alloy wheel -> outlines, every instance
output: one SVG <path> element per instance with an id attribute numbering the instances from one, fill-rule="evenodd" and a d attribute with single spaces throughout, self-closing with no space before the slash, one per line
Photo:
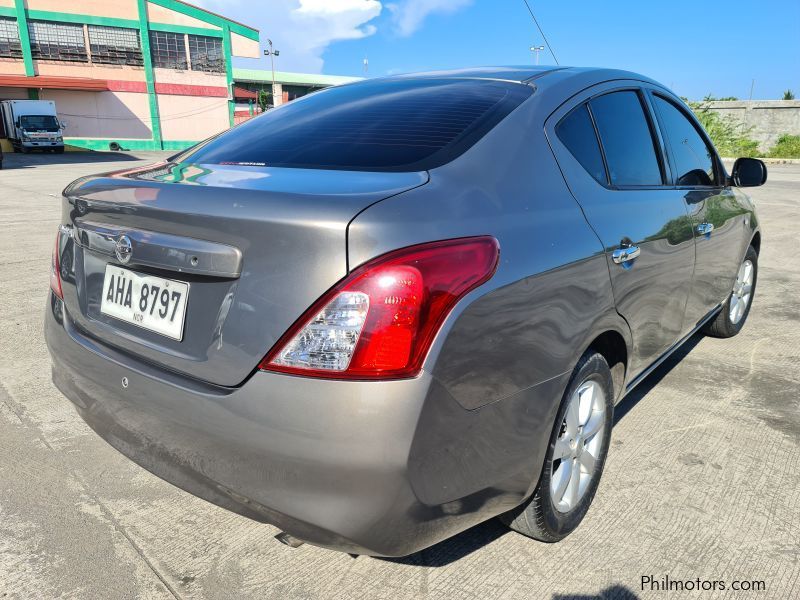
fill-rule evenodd
<path id="1" fill-rule="evenodd" d="M 575 508 L 585 494 L 597 470 L 597 461 L 601 455 L 606 417 L 606 405 L 604 393 L 599 383 L 593 380 L 588 380 L 579 386 L 570 399 L 560 432 L 555 444 L 552 462 L 550 489 L 553 504 L 559 512 L 565 513 Z"/>
<path id="2" fill-rule="evenodd" d="M 732 324 L 738 324 L 744 315 L 751 298 L 753 283 L 754 272 L 753 263 L 748 259 L 741 264 L 732 293 L 729 306 L 729 318 Z"/>

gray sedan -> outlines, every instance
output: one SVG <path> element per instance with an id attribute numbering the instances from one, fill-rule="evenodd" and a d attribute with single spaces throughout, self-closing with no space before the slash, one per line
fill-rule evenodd
<path id="1" fill-rule="evenodd" d="M 78 179 L 64 191 L 62 223 L 56 236 L 45 325 L 55 383 L 91 427 L 114 447 L 155 474 L 215 504 L 281 528 L 288 544 L 307 542 L 351 553 L 406 556 L 496 515 L 525 536 L 557 542 L 576 528 L 593 502 L 609 447 L 614 405 L 697 330 L 724 338 L 737 334 L 747 319 L 755 291 L 761 236 L 753 204 L 738 188 L 764 183 L 767 168 L 757 159 L 739 159 L 729 175 L 704 131 L 681 100 L 660 84 L 632 73 L 594 68 L 481 68 L 376 79 L 318 92 L 260 116 L 157 165 Z"/>

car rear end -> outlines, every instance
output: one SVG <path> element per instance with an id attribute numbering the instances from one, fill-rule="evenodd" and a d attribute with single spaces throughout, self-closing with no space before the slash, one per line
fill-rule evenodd
<path id="1" fill-rule="evenodd" d="M 431 406 L 452 406 L 453 398 L 430 374 L 439 335 L 458 303 L 490 280 L 498 265 L 499 247 L 492 235 L 457 237 L 394 250 L 357 265 L 348 261 L 348 226 L 356 216 L 377 203 L 426 185 L 431 169 L 465 152 L 532 93 L 522 84 L 431 80 L 363 89 L 347 86 L 322 101 L 303 100 L 205 143 L 170 162 L 78 180 L 64 191 L 62 223 L 55 240 L 45 331 L 53 362 L 53 379 L 88 424 L 110 444 L 152 472 L 200 497 L 255 519 L 272 523 L 304 541 L 349 552 L 385 555 L 405 555 L 485 518 L 485 514 L 440 502 L 422 502 L 410 459 L 421 434 L 432 440 L 448 423 L 421 421 Z M 524 488 L 511 494 L 477 492 L 475 500 L 495 515 L 521 501 Z"/>

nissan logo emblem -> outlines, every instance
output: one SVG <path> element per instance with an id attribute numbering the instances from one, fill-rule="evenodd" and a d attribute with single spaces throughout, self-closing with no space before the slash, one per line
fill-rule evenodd
<path id="1" fill-rule="evenodd" d="M 117 240 L 115 246 L 115 253 L 117 260 L 124 265 L 130 261 L 132 253 L 132 244 L 130 238 L 126 235 L 122 235 Z"/>

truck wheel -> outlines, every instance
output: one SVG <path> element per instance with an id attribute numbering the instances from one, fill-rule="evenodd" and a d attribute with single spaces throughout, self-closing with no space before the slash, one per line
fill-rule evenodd
<path id="1" fill-rule="evenodd" d="M 30 148 L 23 146 L 25 145 L 20 145 L 20 152 L 23 154 L 27 154 L 30 152 Z"/>
<path id="2" fill-rule="evenodd" d="M 63 154 L 65 150 L 66 149 L 62 146 L 63 147 L 56 147 L 54 150 L 56 154 Z"/>
<path id="3" fill-rule="evenodd" d="M 529 537 L 546 542 L 557 542 L 576 529 L 586 514 L 597 489 L 609 447 L 613 420 L 613 387 L 610 369 L 603 356 L 595 352 L 588 352 L 579 361 L 564 395 L 555 423 L 538 487 L 530 499 L 522 505 L 499 518 L 512 529 Z"/>

